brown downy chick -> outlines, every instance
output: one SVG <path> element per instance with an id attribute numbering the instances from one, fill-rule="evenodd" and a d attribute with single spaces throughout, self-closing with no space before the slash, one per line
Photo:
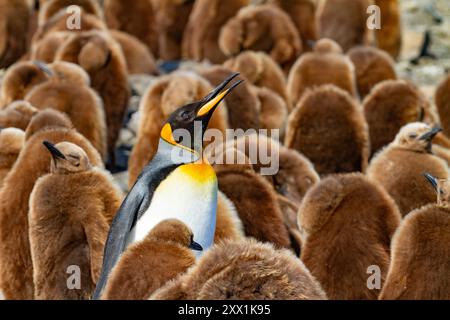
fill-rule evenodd
<path id="1" fill-rule="evenodd" d="M 103 20 L 99 18 L 95 15 L 85 12 L 83 8 L 79 7 L 80 12 L 79 19 L 79 24 L 75 29 L 72 24 L 66 23 L 73 20 L 73 11 L 68 12 L 64 9 L 55 14 L 45 23 L 38 28 L 33 36 L 32 41 L 32 48 L 41 40 L 55 32 L 59 32 L 78 33 L 84 32 L 92 30 L 101 30 L 106 31 L 107 27 Z"/>
<path id="2" fill-rule="evenodd" d="M 276 93 L 269 89 L 264 87 L 262 88 L 253 86 L 253 90 L 256 94 L 258 98 L 260 103 L 259 114 L 259 121 L 261 129 L 272 130 L 279 130 L 279 134 L 281 139 L 285 136 L 285 130 L 289 113 L 288 107 L 285 101 Z"/>
<path id="3" fill-rule="evenodd" d="M 185 59 L 198 61 L 209 60 L 210 62 L 219 64 L 226 60 L 226 56 L 219 47 L 218 40 L 222 28 L 230 18 L 234 17 L 240 9 L 248 5 L 251 1 L 247 0 L 229 0 L 225 2 L 220 0 L 196 0 L 194 5 L 184 32 L 182 46 L 182 57 Z"/>
<path id="4" fill-rule="evenodd" d="M 79 64 L 83 69 L 87 71 L 91 79 L 92 88 L 96 90 L 103 100 L 107 127 L 108 163 L 113 167 L 115 163 L 115 148 L 126 110 L 128 106 L 128 101 L 130 93 L 126 63 L 123 53 L 118 43 L 114 40 L 107 33 L 99 31 L 91 31 L 72 35 L 57 52 L 56 60 L 61 60 Z"/>
<path id="5" fill-rule="evenodd" d="M 89 299 L 94 289 L 100 273 L 103 257 L 103 251 L 110 224 L 121 203 L 122 195 L 113 182 L 112 176 L 104 170 L 93 167 L 85 151 L 74 143 L 64 142 L 55 145 L 45 140 L 44 145 L 48 150 L 52 159 L 50 173 L 38 179 L 30 196 L 29 225 L 30 246 L 33 265 L 33 277 L 35 288 L 35 299 L 42 300 L 70 300 Z M 82 286 L 78 291 L 67 287 L 67 270 L 74 265 L 80 268 L 81 281 Z"/>
<path id="6" fill-rule="evenodd" d="M 373 32 L 367 26 L 368 13 L 367 12 L 368 7 L 372 4 L 372 0 L 328 0 L 324 1 L 320 1 L 317 11 L 318 31 L 319 38 L 327 38 L 332 39 L 338 43 L 342 48 L 345 53 L 353 47 L 359 45 L 368 45 L 373 37 Z"/>
<path id="7" fill-rule="evenodd" d="M 436 107 L 439 115 L 441 126 L 442 124 L 443 131 L 446 136 L 450 136 L 450 111 L 449 113 L 450 107 L 450 73 L 438 86 L 435 93 L 435 101 Z"/>
<path id="8" fill-rule="evenodd" d="M 154 75 L 158 74 L 158 71 L 155 59 L 150 51 L 147 46 L 138 39 L 133 36 L 126 33 L 114 30 L 111 30 L 110 32 L 112 36 L 120 45 L 124 54 L 126 61 L 128 72 L 130 75 L 137 74 L 147 74 Z"/>
<path id="9" fill-rule="evenodd" d="M 417 121 L 424 121 L 428 123 L 437 123 L 436 118 L 433 114 L 433 110 L 425 97 L 416 86 L 403 80 L 388 80 L 376 85 L 365 99 L 363 103 L 364 112 L 369 126 L 371 151 L 371 157 L 383 147 L 392 142 L 400 129 L 406 124 Z"/>
<path id="10" fill-rule="evenodd" d="M 395 59 L 400 55 L 402 44 L 402 34 L 400 0 L 374 0 L 374 2 L 380 9 L 382 27 L 375 30 L 375 35 L 377 46 L 381 49 L 387 52 Z"/>
<path id="11" fill-rule="evenodd" d="M 246 236 L 255 238 L 264 242 L 270 242 L 279 248 L 289 248 L 291 244 L 288 231 L 284 224 L 283 215 L 279 206 L 276 192 L 270 184 L 265 179 L 254 172 L 248 165 L 236 164 L 215 165 L 220 191 L 224 193 L 234 204 L 241 220 L 243 224 Z"/>
<path id="12" fill-rule="evenodd" d="M 65 114 L 53 109 L 45 109 L 37 112 L 32 118 L 29 124 L 26 129 L 25 134 L 26 134 L 25 141 L 29 140 L 32 136 L 40 131 L 50 129 L 64 128 L 69 129 L 73 129 L 73 125 L 68 116 Z"/>
<path id="13" fill-rule="evenodd" d="M 258 97 L 254 91 L 253 93 L 251 84 L 244 81 L 241 85 L 234 90 L 233 95 L 228 96 L 225 100 L 228 117 L 228 127 L 232 129 L 240 129 L 244 130 L 253 129 L 259 129 L 260 127 L 259 115 L 260 107 L 260 102 Z M 208 81 L 214 87 L 220 84 L 224 78 L 226 78 L 233 74 L 233 72 L 226 68 L 221 66 L 211 66 L 199 71 L 199 74 Z M 242 80 L 247 80 L 243 77 L 238 75 L 237 79 Z"/>
<path id="14" fill-rule="evenodd" d="M 249 82 L 258 87 L 264 87 L 273 91 L 282 97 L 288 105 L 290 111 L 292 108 L 289 102 L 287 91 L 287 85 L 285 77 L 282 70 L 276 62 L 267 54 L 263 52 L 245 51 L 235 57 L 226 61 L 223 65 L 233 71 L 241 73 Z"/>
<path id="15" fill-rule="evenodd" d="M 172 219 L 162 221 L 151 230 L 144 240 L 130 246 L 123 254 L 109 277 L 102 299 L 107 300 L 144 300 L 149 298 L 152 293 L 177 276 L 187 271 L 191 266 L 195 264 L 196 259 L 192 250 L 202 251 L 203 249 L 199 244 L 195 242 L 195 236 L 189 228 L 179 220 Z"/>
<path id="16" fill-rule="evenodd" d="M 450 296 L 450 215 L 449 205 L 450 185 L 448 179 L 439 179 L 427 173 L 425 175 L 437 193 L 437 203 L 423 207 L 412 212 L 405 218 L 394 236 L 391 249 L 392 253 L 392 260 L 385 284 L 379 298 L 383 300 L 448 300 Z"/>
<path id="17" fill-rule="evenodd" d="M 381 273 L 381 280 L 384 281 L 389 265 L 390 244 L 392 236 L 400 223 L 401 217 L 395 203 L 383 188 L 371 182 L 361 174 L 347 174 L 343 175 L 332 175 L 323 180 L 306 195 L 299 209 L 298 222 L 302 237 L 303 244 L 301 258 L 311 273 L 321 284 L 328 297 L 334 300 L 346 300 L 377 299 L 380 290 L 371 290 L 367 284 L 369 275 L 367 271 L 370 266 L 379 266 Z"/>
<path id="18" fill-rule="evenodd" d="M 54 61 L 56 53 L 58 49 L 67 39 L 70 35 L 70 32 L 53 31 L 47 35 L 42 39 L 36 41 L 33 45 L 31 49 L 31 57 L 30 55 L 31 60 L 41 61 L 45 63 L 51 63 Z"/>
<path id="19" fill-rule="evenodd" d="M 10 67 L 3 76 L 2 83 L 0 87 L 0 109 L 1 109 L 17 100 L 22 100 L 29 91 L 37 84 L 47 81 L 51 77 L 51 72 L 43 64 L 29 61 L 25 61 L 23 62 L 19 62 Z"/>
<path id="20" fill-rule="evenodd" d="M 370 164 L 367 174 L 371 181 L 378 183 L 383 186 L 396 202 L 403 217 L 410 212 L 427 204 L 434 202 L 435 194 L 421 174 L 427 172 L 445 180 L 449 174 L 449 169 L 445 161 L 438 157 L 432 154 L 432 141 L 434 137 L 441 129 L 437 127 L 432 127 L 423 123 L 410 123 L 402 128 L 399 132 L 394 141 L 374 157 Z"/>
<path id="21" fill-rule="evenodd" d="M 211 91 L 211 86 L 206 79 L 194 73 L 190 72 L 181 71 L 161 77 L 152 85 L 148 89 L 141 100 L 139 111 L 140 116 L 139 123 L 139 128 L 137 134 L 137 141 L 134 147 L 129 160 L 129 186 L 132 186 L 144 167 L 153 157 L 157 149 L 161 130 L 164 123 L 170 114 L 181 106 L 201 99 Z M 209 127 L 218 129 L 224 134 L 227 127 L 227 116 L 224 108 L 218 107 L 211 119 Z"/>
<path id="22" fill-rule="evenodd" d="M 219 46 L 222 51 L 227 57 L 234 56 L 245 50 L 263 51 L 269 54 L 282 68 L 287 73 L 302 51 L 302 46 L 300 37 L 293 22 L 287 14 L 277 7 L 269 5 L 252 6 L 244 7 L 222 27 L 219 39 Z"/>
<path id="23" fill-rule="evenodd" d="M 359 95 L 361 99 L 365 98 L 370 92 L 374 86 L 383 81 L 388 80 L 396 80 L 397 78 L 393 59 L 385 52 L 374 47 L 366 46 L 356 46 L 348 52 L 348 55 L 355 67 L 356 81 Z"/>
<path id="24" fill-rule="evenodd" d="M 285 140 L 285 146 L 298 151 L 310 159 L 318 173 L 324 175 L 335 173 L 360 172 L 365 172 L 368 164 L 369 152 L 369 137 L 367 124 L 360 106 L 347 92 L 332 85 L 325 85 L 307 91 L 289 117 Z"/>
<path id="25" fill-rule="evenodd" d="M 99 19 L 103 19 L 103 14 L 102 9 L 100 5 L 97 0 L 48 0 L 43 3 L 40 8 L 39 13 L 39 25 L 41 26 L 48 22 L 51 18 L 62 10 L 66 11 L 70 6 L 77 6 L 83 9 L 85 13 L 93 15 L 99 18 Z"/>
<path id="26" fill-rule="evenodd" d="M 156 57 L 158 57 L 158 42 L 157 25 L 155 22 L 155 15 L 151 0 L 135 0 L 131 1 L 127 0 L 104 0 L 104 11 L 106 23 L 108 28 L 125 32 L 134 36 L 147 45 L 151 52 Z"/>
<path id="27" fill-rule="evenodd" d="M 23 130 L 15 128 L 0 129 L 0 187 L 3 186 L 3 182 L 5 178 L 10 171 L 17 159 L 24 145 L 25 139 L 25 134 Z"/>
<path id="28" fill-rule="evenodd" d="M 308 48 L 310 41 L 315 41 L 317 38 L 317 31 L 316 14 L 317 0 L 270 0 L 267 2 L 276 5 L 285 11 L 290 17 L 296 26 L 303 44 L 303 48 Z"/>
<path id="29" fill-rule="evenodd" d="M 106 137 L 107 133 L 105 115 L 101 99 L 95 91 L 86 85 L 79 85 L 75 86 L 71 81 L 56 81 L 48 81 L 42 84 L 36 86 L 26 95 L 25 100 L 29 102 L 39 110 L 48 109 L 53 109 L 67 114 L 77 131 L 86 137 L 105 159 L 107 154 L 107 142 Z"/>
<path id="30" fill-rule="evenodd" d="M 10 66 L 20 59 L 26 53 L 28 48 L 27 39 L 27 35 L 29 26 L 29 22 L 31 18 L 31 8 L 28 0 L 17 0 L 13 1 L 9 0 L 0 0 L 0 69 L 8 68 Z"/>
<path id="31" fill-rule="evenodd" d="M 350 59 L 342 54 L 342 50 L 337 43 L 329 39 L 321 39 L 316 43 L 312 52 L 305 53 L 296 61 L 289 74 L 287 88 L 291 103 L 293 108 L 297 105 L 305 91 L 310 88 L 316 87 L 321 85 L 332 84 L 346 91 L 353 96 L 357 97 L 357 92 L 354 66 Z"/>
<path id="32" fill-rule="evenodd" d="M 158 57 L 163 60 L 180 60 L 182 56 L 182 50 L 183 35 L 188 23 L 189 18 L 194 6 L 195 2 L 194 0 L 152 0 L 155 16 L 155 23 L 157 27 L 158 47 Z"/>
<path id="33" fill-rule="evenodd" d="M 326 299 L 326 295 L 318 283 L 300 260 L 287 250 L 275 250 L 273 245 L 258 243 L 254 239 L 237 242 L 227 242 L 213 247 L 201 257 L 195 266 L 154 293 L 150 298 L 156 300 L 322 300 Z"/>
<path id="34" fill-rule="evenodd" d="M 22 100 L 18 100 L 5 107 L 5 108 L 0 110 L 0 128 L 17 128 L 25 131 L 32 117 L 39 111 L 28 102 Z"/>
<path id="35" fill-rule="evenodd" d="M 102 162 L 99 154 L 91 145 L 88 140 L 74 130 L 55 126 L 48 123 L 28 139 L 14 166 L 4 181 L 4 184 L 0 191 L 0 229 L 0 289 L 4 294 L 5 298 L 13 300 L 34 299 L 33 267 L 30 250 L 28 216 L 30 195 L 37 179 L 50 171 L 50 158 L 47 151 L 42 146 L 42 141 L 47 140 L 55 144 L 63 141 L 75 143 L 85 150 L 93 166 L 102 166 Z M 34 121 L 39 115 L 38 113 L 29 125 L 33 126 Z"/>

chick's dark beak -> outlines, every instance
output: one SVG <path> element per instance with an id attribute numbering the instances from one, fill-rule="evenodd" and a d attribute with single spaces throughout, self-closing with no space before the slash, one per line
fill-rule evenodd
<path id="1" fill-rule="evenodd" d="M 197 251 L 203 251 L 203 247 L 198 243 L 194 241 L 192 241 L 189 247 L 191 249 Z"/>
<path id="2" fill-rule="evenodd" d="M 421 136 L 418 138 L 421 140 L 423 140 L 431 142 L 436 135 L 443 130 L 439 127 L 434 127 L 429 131 L 425 133 Z"/>
<path id="3" fill-rule="evenodd" d="M 423 173 L 423 175 L 433 187 L 436 192 L 438 191 L 438 181 L 435 177 L 428 173 Z"/>
<path id="4" fill-rule="evenodd" d="M 44 141 L 43 144 L 48 150 L 51 154 L 54 160 L 56 161 L 58 158 L 61 159 L 65 160 L 66 158 L 53 144 L 47 141 Z"/>
<path id="5" fill-rule="evenodd" d="M 34 61 L 33 63 L 43 72 L 47 74 L 48 76 L 53 77 L 54 75 L 53 71 L 49 69 L 47 65 L 40 61 Z"/>
<path id="6" fill-rule="evenodd" d="M 227 89 L 225 89 L 229 83 L 239 75 L 239 73 L 235 73 L 229 77 L 218 86 L 207 96 L 202 100 L 198 107 L 196 115 L 196 120 L 199 120 L 207 126 L 210 119 L 212 115 L 217 107 L 226 97 L 230 93 L 239 85 L 244 81 L 240 80 L 236 82 Z"/>

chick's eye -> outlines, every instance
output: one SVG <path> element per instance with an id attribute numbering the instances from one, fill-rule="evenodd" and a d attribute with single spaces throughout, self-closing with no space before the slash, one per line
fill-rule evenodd
<path id="1" fill-rule="evenodd" d="M 408 136 L 412 139 L 415 139 L 417 136 L 417 134 L 411 134 Z"/>

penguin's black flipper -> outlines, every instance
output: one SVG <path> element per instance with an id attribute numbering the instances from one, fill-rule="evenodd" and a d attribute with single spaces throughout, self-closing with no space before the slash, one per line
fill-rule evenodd
<path id="1" fill-rule="evenodd" d="M 105 247 L 103 261 L 102 270 L 95 290 L 92 299 L 96 300 L 100 299 L 110 273 L 118 261 L 121 255 L 126 248 L 129 233 L 135 225 L 137 221 L 145 212 L 150 205 L 154 192 L 161 182 L 179 165 L 161 166 L 159 161 L 154 161 L 151 165 L 147 166 L 123 202 L 118 212 L 112 222 Z"/>

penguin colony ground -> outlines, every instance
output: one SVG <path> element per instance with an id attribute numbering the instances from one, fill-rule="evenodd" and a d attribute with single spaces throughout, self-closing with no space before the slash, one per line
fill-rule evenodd
<path id="1" fill-rule="evenodd" d="M 60 0 L 12 1 L 0 0 L 0 69 L 5 69 L 0 82 L 0 293 L 10 300 L 33 299 L 55 300 L 266 299 L 312 300 L 339 299 L 450 299 L 450 74 L 435 84 L 434 101 L 396 71 L 396 61 L 401 54 L 402 34 L 399 0 L 224 0 L 132 0 Z M 367 7 L 373 3 L 381 7 L 382 29 L 372 30 L 367 27 Z M 208 140 L 208 129 L 215 129 L 224 136 L 229 129 L 247 131 L 246 135 L 226 141 Z M 270 165 L 261 158 L 253 159 L 251 150 L 265 149 L 277 159 L 276 173 L 264 174 Z M 244 160 L 240 162 L 215 162 L 220 157 Z M 278 135 L 268 135 L 259 129 L 278 129 Z M 177 136 L 180 129 L 190 134 L 190 138 Z M 116 179 L 116 172 L 125 173 L 125 181 Z M 80 22 L 74 29 L 68 21 Z"/>

